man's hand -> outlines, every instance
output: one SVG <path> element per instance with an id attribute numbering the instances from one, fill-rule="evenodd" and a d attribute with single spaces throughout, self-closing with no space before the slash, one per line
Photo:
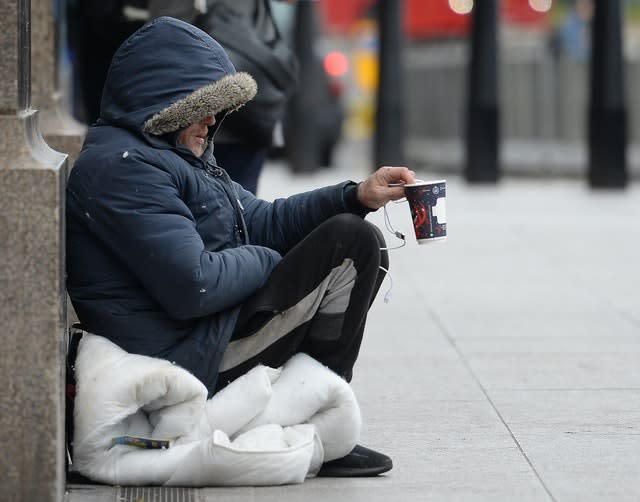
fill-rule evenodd
<path id="1" fill-rule="evenodd" d="M 357 192 L 358 201 L 365 206 L 371 209 L 377 209 L 383 206 L 391 200 L 396 200 L 405 196 L 403 186 L 389 187 L 389 184 L 410 184 L 416 182 L 415 173 L 405 167 L 390 167 L 386 166 L 378 169 L 363 182 L 359 184 Z"/>

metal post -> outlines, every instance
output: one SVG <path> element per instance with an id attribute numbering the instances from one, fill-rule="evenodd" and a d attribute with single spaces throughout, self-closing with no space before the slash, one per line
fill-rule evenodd
<path id="1" fill-rule="evenodd" d="M 291 169 L 295 172 L 309 172 L 315 170 L 319 163 L 319 147 L 317 139 L 317 126 L 316 115 L 312 112 L 317 105 L 316 100 L 322 80 L 318 73 L 319 69 L 315 52 L 315 46 L 317 38 L 317 18 L 315 1 L 309 0 L 299 0 L 296 5 L 293 40 L 294 50 L 299 62 L 299 85 L 288 106 L 285 136 L 288 140 L 286 144 L 287 154 Z"/>
<path id="2" fill-rule="evenodd" d="M 380 70 L 375 123 L 374 162 L 374 169 L 384 165 L 404 165 L 404 138 L 405 134 L 404 119 L 404 93 L 402 85 L 404 81 L 403 46 L 402 0 L 378 0 L 379 54 L 379 65 Z"/>
<path id="3" fill-rule="evenodd" d="M 589 113 L 589 182 L 593 188 L 622 188 L 626 186 L 627 180 L 626 141 L 626 114 L 624 94 L 624 69 L 622 49 L 621 2 L 608 0 L 596 0 L 592 30 L 591 83 Z"/>
<path id="4" fill-rule="evenodd" d="M 495 183 L 500 178 L 499 157 L 499 130 L 497 72 L 498 60 L 497 31 L 497 9 L 496 0 L 476 0 L 472 17 L 472 24 L 468 86 L 466 157 L 465 176 L 468 182 Z"/>

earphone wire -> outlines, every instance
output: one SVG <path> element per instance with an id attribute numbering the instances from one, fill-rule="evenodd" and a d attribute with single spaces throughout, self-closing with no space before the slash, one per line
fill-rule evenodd
<path id="1" fill-rule="evenodd" d="M 388 251 L 398 249 L 404 247 L 406 244 L 406 238 L 404 234 L 400 232 L 395 230 L 392 225 L 387 210 L 386 203 L 383 207 L 384 219 L 386 229 L 396 237 L 403 242 L 397 246 L 380 248 L 381 251 Z M 385 272 L 386 276 L 388 276 L 390 284 L 388 289 L 385 294 L 384 299 L 384 303 L 389 303 L 391 298 L 391 294 L 393 287 L 393 279 L 388 269 L 381 266 L 378 267 Z"/>
<path id="2" fill-rule="evenodd" d="M 384 219 L 385 226 L 387 230 L 403 242 L 397 246 L 380 248 L 380 250 L 384 251 L 388 251 L 403 248 L 406 244 L 406 238 L 404 234 L 400 232 L 395 230 L 392 225 L 390 219 L 387 209 L 386 203 L 383 207 Z"/>
<path id="3" fill-rule="evenodd" d="M 385 272 L 387 277 L 389 278 L 390 284 L 388 289 L 385 294 L 384 299 L 384 303 L 389 303 L 389 302 L 391 298 L 391 293 L 393 286 L 393 280 L 391 275 L 387 269 L 381 266 L 379 266 L 380 269 Z"/>

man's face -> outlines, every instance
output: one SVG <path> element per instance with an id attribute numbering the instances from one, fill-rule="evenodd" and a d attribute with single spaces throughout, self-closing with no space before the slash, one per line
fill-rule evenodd
<path id="1" fill-rule="evenodd" d="M 177 137 L 177 142 L 185 146 L 192 151 L 195 156 L 201 157 L 206 149 L 207 143 L 208 128 L 214 125 L 216 121 L 213 115 L 207 117 L 196 123 L 182 130 Z"/>

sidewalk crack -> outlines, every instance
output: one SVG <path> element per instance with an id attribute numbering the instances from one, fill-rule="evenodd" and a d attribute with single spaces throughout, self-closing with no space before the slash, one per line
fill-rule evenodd
<path id="1" fill-rule="evenodd" d="M 482 392 L 497 416 L 509 434 L 512 440 L 547 494 L 553 502 L 558 502 L 544 481 L 520 443 L 491 398 L 488 392 L 471 367 L 464 354 L 456 343 L 455 339 L 437 314 L 428 308 L 428 312 L 448 342 L 461 359 L 465 367 L 476 383 Z"/>

